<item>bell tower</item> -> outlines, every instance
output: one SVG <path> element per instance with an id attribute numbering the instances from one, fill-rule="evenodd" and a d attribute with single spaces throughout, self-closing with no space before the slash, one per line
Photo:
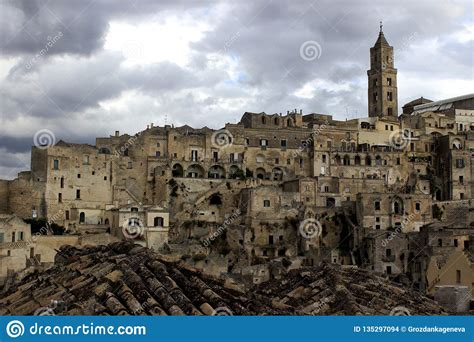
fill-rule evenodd
<path id="1" fill-rule="evenodd" d="M 369 117 L 390 117 L 396 119 L 398 118 L 397 78 L 397 71 L 394 67 L 393 47 L 389 45 L 383 34 L 383 25 L 380 21 L 380 30 L 378 38 L 374 46 L 370 50 L 370 70 L 367 71 L 368 79 L 368 109 Z"/>

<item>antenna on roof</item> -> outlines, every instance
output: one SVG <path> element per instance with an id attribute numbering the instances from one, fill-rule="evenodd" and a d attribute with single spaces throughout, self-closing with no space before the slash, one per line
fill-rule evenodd
<path id="1" fill-rule="evenodd" d="M 383 24 L 381 20 L 380 23 L 380 32 L 382 33 Z"/>

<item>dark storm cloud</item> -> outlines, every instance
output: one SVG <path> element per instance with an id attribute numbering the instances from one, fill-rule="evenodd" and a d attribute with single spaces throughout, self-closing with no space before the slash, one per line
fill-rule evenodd
<path id="1" fill-rule="evenodd" d="M 22 168 L 16 162 L 22 163 L 32 144 L 32 136 L 40 128 L 52 129 L 58 140 L 93 143 L 95 136 L 106 136 L 115 129 L 136 131 L 152 121 L 201 126 L 221 127 L 224 123 L 237 121 L 244 111 L 285 112 L 290 109 L 303 108 L 304 112 L 330 113 L 339 119 L 366 116 L 366 72 L 369 62 L 369 49 L 377 40 L 379 20 L 383 20 L 385 36 L 395 50 L 395 64 L 399 71 L 399 79 L 430 79 L 418 95 L 428 96 L 448 79 L 472 83 L 472 39 L 456 40 L 452 36 L 459 31 L 469 32 L 473 7 L 471 1 L 328 1 L 281 1 L 255 0 L 227 2 L 221 1 L 134 0 L 0 1 L 0 52 L 7 67 L 0 85 L 0 178 L 13 175 Z M 170 17 L 181 18 L 186 16 L 209 25 L 202 38 L 190 44 L 189 61 L 183 66 L 170 59 L 147 65 L 124 65 L 125 55 L 103 49 L 112 22 L 120 21 L 133 25 L 146 22 L 163 23 Z M 300 48 L 306 41 L 316 41 L 319 57 L 310 61 L 301 58 Z M 413 98 L 414 94 L 399 96 L 399 106 Z M 115 106 L 104 104 L 123 98 L 129 99 Z M 399 94 L 404 94 L 407 85 L 399 82 Z"/>

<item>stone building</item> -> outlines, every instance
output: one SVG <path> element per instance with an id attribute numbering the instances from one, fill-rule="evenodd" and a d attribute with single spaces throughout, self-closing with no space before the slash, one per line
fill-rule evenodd
<path id="1" fill-rule="evenodd" d="M 266 269 L 265 264 L 275 260 L 312 265 L 322 261 L 359 266 L 394 277 L 406 277 L 411 286 L 423 290 L 429 289 L 429 255 L 424 259 L 415 258 L 418 239 L 427 239 L 424 228 L 436 223 L 446 225 L 449 203 L 468 203 L 466 209 L 470 211 L 474 187 L 474 153 L 473 94 L 434 102 L 423 98 L 414 100 L 403 106 L 403 114 L 398 118 L 397 71 L 394 67 L 394 50 L 380 30 L 377 41 L 370 51 L 370 69 L 368 73 L 368 117 L 341 121 L 328 114 L 306 113 L 296 108 L 281 113 L 245 112 L 238 122 L 230 123 L 219 129 L 148 125 L 144 130 L 133 135 L 115 133 L 107 137 L 98 137 L 94 145 L 68 143 L 63 141 L 49 147 L 32 147 L 31 170 L 22 172 L 13 181 L 0 181 L 0 212 L 13 213 L 22 218 L 44 218 L 65 228 L 68 234 L 82 236 L 108 234 L 115 238 L 134 239 L 141 244 L 191 263 L 197 268 L 218 275 L 227 273 Z M 462 243 L 472 235 L 472 220 L 466 217 L 459 227 L 464 228 Z M 141 228 L 145 234 L 135 234 L 135 228 Z"/>

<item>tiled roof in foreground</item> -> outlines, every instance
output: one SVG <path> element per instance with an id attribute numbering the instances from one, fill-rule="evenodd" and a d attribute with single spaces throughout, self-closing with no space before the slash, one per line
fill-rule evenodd
<path id="1" fill-rule="evenodd" d="M 204 275 L 183 263 L 164 260 L 162 256 L 148 249 L 129 242 L 120 242 L 105 246 L 77 248 L 70 246 L 62 246 L 54 267 L 46 271 L 30 275 L 0 294 L 0 315 L 29 315 L 36 314 L 79 315 L 211 315 L 215 314 L 252 315 L 280 315 L 337 314 L 342 315 L 365 314 L 389 314 L 394 307 L 404 306 L 413 314 L 438 314 L 442 311 L 436 303 L 418 294 L 404 289 L 366 271 L 345 269 L 325 264 L 321 266 L 290 271 L 283 279 L 274 279 L 244 293 L 226 286 L 224 281 Z"/>

